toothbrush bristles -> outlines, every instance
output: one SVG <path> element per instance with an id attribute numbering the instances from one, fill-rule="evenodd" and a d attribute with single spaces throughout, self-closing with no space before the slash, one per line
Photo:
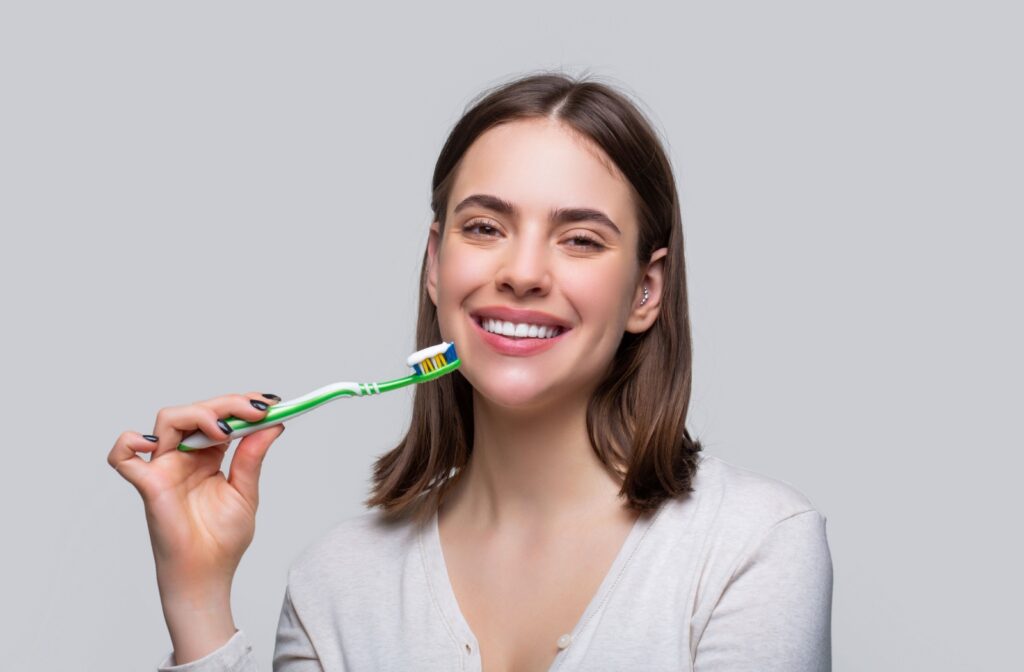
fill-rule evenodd
<path id="1" fill-rule="evenodd" d="M 420 375 L 428 374 L 441 368 L 455 361 L 458 357 L 456 353 L 454 343 L 443 343 L 439 345 L 431 347 L 414 354 L 410 359 L 419 359 L 411 364 L 415 372 Z"/>

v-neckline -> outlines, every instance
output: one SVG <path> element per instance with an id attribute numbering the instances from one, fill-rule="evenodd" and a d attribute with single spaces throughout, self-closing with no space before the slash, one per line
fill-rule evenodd
<path id="1" fill-rule="evenodd" d="M 441 544 L 437 510 L 420 529 L 420 549 L 431 594 L 444 616 L 446 629 L 459 646 L 463 656 L 477 661 L 476 669 L 482 669 L 478 642 L 459 606 L 448 571 Z M 642 513 L 634 523 L 605 576 L 569 635 L 569 644 L 558 651 L 549 667 L 548 672 L 556 670 L 573 649 L 572 644 L 577 641 L 595 616 L 604 606 L 642 539 L 664 507 L 652 512 Z"/>

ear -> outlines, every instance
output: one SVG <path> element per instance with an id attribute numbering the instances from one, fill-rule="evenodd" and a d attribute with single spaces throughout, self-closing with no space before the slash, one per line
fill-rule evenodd
<path id="1" fill-rule="evenodd" d="M 642 333 L 651 327 L 660 313 L 660 306 L 664 285 L 663 281 L 664 259 L 668 252 L 668 248 L 659 248 L 652 253 L 650 261 L 643 270 L 639 282 L 634 291 L 634 296 L 631 310 L 626 323 L 626 331 L 633 333 Z M 648 288 L 648 299 L 643 305 L 639 305 L 643 297 L 643 287 Z"/>
<path id="2" fill-rule="evenodd" d="M 439 222 L 435 221 L 431 224 L 430 228 L 427 246 L 427 289 L 430 297 L 435 306 L 437 305 L 437 257 L 441 242 L 440 227 Z"/>

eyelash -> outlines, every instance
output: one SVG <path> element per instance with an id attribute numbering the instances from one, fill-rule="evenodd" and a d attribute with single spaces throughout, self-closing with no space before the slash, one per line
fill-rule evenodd
<path id="1" fill-rule="evenodd" d="M 605 246 L 595 238 L 582 234 L 575 234 L 569 239 L 573 241 L 584 241 L 589 244 L 582 245 L 582 247 L 596 250 L 603 249 Z M 463 225 L 462 230 L 472 233 L 474 229 L 479 229 L 485 227 L 497 230 L 494 226 L 485 221 L 475 220 Z M 488 235 L 481 233 L 477 231 L 478 235 Z"/>

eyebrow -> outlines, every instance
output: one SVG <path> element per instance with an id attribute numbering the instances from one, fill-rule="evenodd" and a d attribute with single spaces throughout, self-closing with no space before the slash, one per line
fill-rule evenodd
<path id="1" fill-rule="evenodd" d="M 558 224 L 582 221 L 590 221 L 602 224 L 612 229 L 621 236 L 621 231 L 607 215 L 599 210 L 591 208 L 580 208 L 555 208 L 550 213 L 550 218 Z M 473 194 L 460 201 L 453 212 L 457 213 L 468 207 L 475 206 L 503 214 L 515 216 L 519 210 L 511 203 L 494 195 L 484 194 Z"/>

